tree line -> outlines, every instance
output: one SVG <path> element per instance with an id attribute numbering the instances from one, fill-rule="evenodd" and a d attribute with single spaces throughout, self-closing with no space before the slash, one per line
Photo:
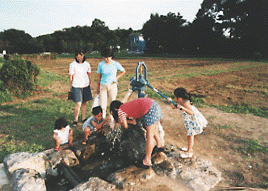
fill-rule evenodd
<path id="1" fill-rule="evenodd" d="M 85 52 L 98 51 L 105 46 L 120 46 L 121 50 L 130 48 L 130 44 L 129 35 L 133 33 L 142 33 L 144 37 L 146 45 L 146 51 L 149 53 L 172 54 L 194 55 L 217 56 L 267 58 L 268 52 L 268 1 L 258 0 L 203 0 L 201 7 L 197 13 L 194 21 L 190 23 L 186 21 L 180 13 L 168 13 L 167 15 L 151 14 L 150 19 L 144 23 L 143 28 L 138 31 L 133 31 L 130 27 L 128 30 L 122 29 L 110 30 L 103 21 L 96 19 L 93 21 L 91 26 L 79 26 L 63 29 L 54 33 L 33 38 L 28 34 L 23 31 L 12 29 L 6 30 L 0 33 L 0 49 L 7 50 L 10 54 L 15 53 L 24 54 L 44 52 L 47 51 L 61 53 L 65 52 L 72 53 L 78 48 L 82 48 Z"/>

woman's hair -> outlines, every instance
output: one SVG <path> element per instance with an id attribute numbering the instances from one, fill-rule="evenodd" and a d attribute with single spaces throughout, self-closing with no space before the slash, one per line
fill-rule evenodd
<path id="1" fill-rule="evenodd" d="M 100 107 L 102 106 L 97 106 L 93 108 L 92 111 L 93 116 L 94 115 L 98 115 L 98 114 L 103 112 L 102 108 Z"/>
<path id="2" fill-rule="evenodd" d="M 123 103 L 117 100 L 115 100 L 111 102 L 110 107 L 110 112 L 113 116 L 113 117 L 117 123 L 119 119 L 118 112 L 118 110 Z"/>
<path id="3" fill-rule="evenodd" d="M 114 53 L 112 48 L 110 47 L 104 47 L 106 48 L 102 49 L 101 54 L 101 56 L 105 58 L 109 57 L 113 57 L 111 58 L 114 59 Z"/>
<path id="4" fill-rule="evenodd" d="M 84 55 L 82 62 L 83 63 L 86 59 L 86 58 L 83 51 L 81 50 L 77 51 L 75 51 L 75 59 L 77 63 L 79 62 L 76 57 L 77 57 L 78 54 Z"/>
<path id="5" fill-rule="evenodd" d="M 174 96 L 177 98 L 181 98 L 185 100 L 189 100 L 192 105 L 191 96 L 191 94 L 187 92 L 185 88 L 180 87 L 180 88 L 175 89 L 174 92 Z"/>
<path id="6" fill-rule="evenodd" d="M 68 124 L 65 118 L 64 117 L 60 117 L 62 118 L 58 118 L 55 122 L 55 126 L 54 129 L 57 130 L 55 129 L 59 130 L 62 129 L 62 128 L 67 126 Z"/>

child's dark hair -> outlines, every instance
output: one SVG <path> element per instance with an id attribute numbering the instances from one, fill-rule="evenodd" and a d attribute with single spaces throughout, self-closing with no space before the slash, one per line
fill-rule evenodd
<path id="1" fill-rule="evenodd" d="M 62 128 L 67 126 L 68 124 L 65 118 L 64 117 L 60 117 L 62 118 L 58 118 L 55 122 L 55 126 L 54 129 L 57 130 L 55 129 L 59 130 L 62 129 Z"/>
<path id="2" fill-rule="evenodd" d="M 76 50 L 75 53 L 75 59 L 77 63 L 79 62 L 76 57 L 77 57 L 78 54 L 84 55 L 84 53 L 82 50 Z M 84 56 L 82 62 L 83 63 L 86 59 L 86 57 Z"/>
<path id="3" fill-rule="evenodd" d="M 103 112 L 102 108 L 100 107 L 102 106 L 97 106 L 93 108 L 92 111 L 93 116 L 94 115 L 98 115 L 98 114 Z"/>
<path id="4" fill-rule="evenodd" d="M 106 48 L 102 49 L 101 54 L 101 56 L 105 58 L 110 57 L 112 57 L 113 60 L 115 56 L 114 57 L 114 53 L 112 47 L 104 47 Z"/>
<path id="5" fill-rule="evenodd" d="M 181 99 L 189 100 L 192 105 L 191 94 L 187 92 L 185 88 L 180 87 L 180 88 L 175 89 L 174 92 L 174 96 L 178 98 L 183 98 Z"/>
<path id="6" fill-rule="evenodd" d="M 123 103 L 117 100 L 115 100 L 111 102 L 110 107 L 110 112 L 113 116 L 113 117 L 117 123 L 119 119 L 118 112 L 118 110 Z"/>

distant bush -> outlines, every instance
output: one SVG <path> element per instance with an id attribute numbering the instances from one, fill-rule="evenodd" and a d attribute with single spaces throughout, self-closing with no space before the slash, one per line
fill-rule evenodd
<path id="1" fill-rule="evenodd" d="M 52 52 L 51 55 L 51 59 L 57 59 L 58 57 L 58 53 L 54 52 Z"/>
<path id="2" fill-rule="evenodd" d="M 37 75 L 40 73 L 40 69 L 33 63 L 31 61 L 19 59 L 20 60 L 7 60 L 4 64 L 0 70 L 0 80 L 2 80 L 2 84 L 1 91 L 6 91 L 14 93 L 17 97 L 24 97 L 30 94 L 34 89 Z"/>

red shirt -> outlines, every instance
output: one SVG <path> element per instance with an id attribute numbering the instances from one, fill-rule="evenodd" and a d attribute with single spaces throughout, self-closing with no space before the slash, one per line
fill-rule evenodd
<path id="1" fill-rule="evenodd" d="M 127 117 L 131 117 L 135 119 L 139 118 L 145 115 L 150 109 L 154 101 L 153 99 L 147 98 L 139 98 L 132 101 L 122 104 L 119 109 L 118 112 L 120 122 L 124 121 L 126 118 Z"/>

